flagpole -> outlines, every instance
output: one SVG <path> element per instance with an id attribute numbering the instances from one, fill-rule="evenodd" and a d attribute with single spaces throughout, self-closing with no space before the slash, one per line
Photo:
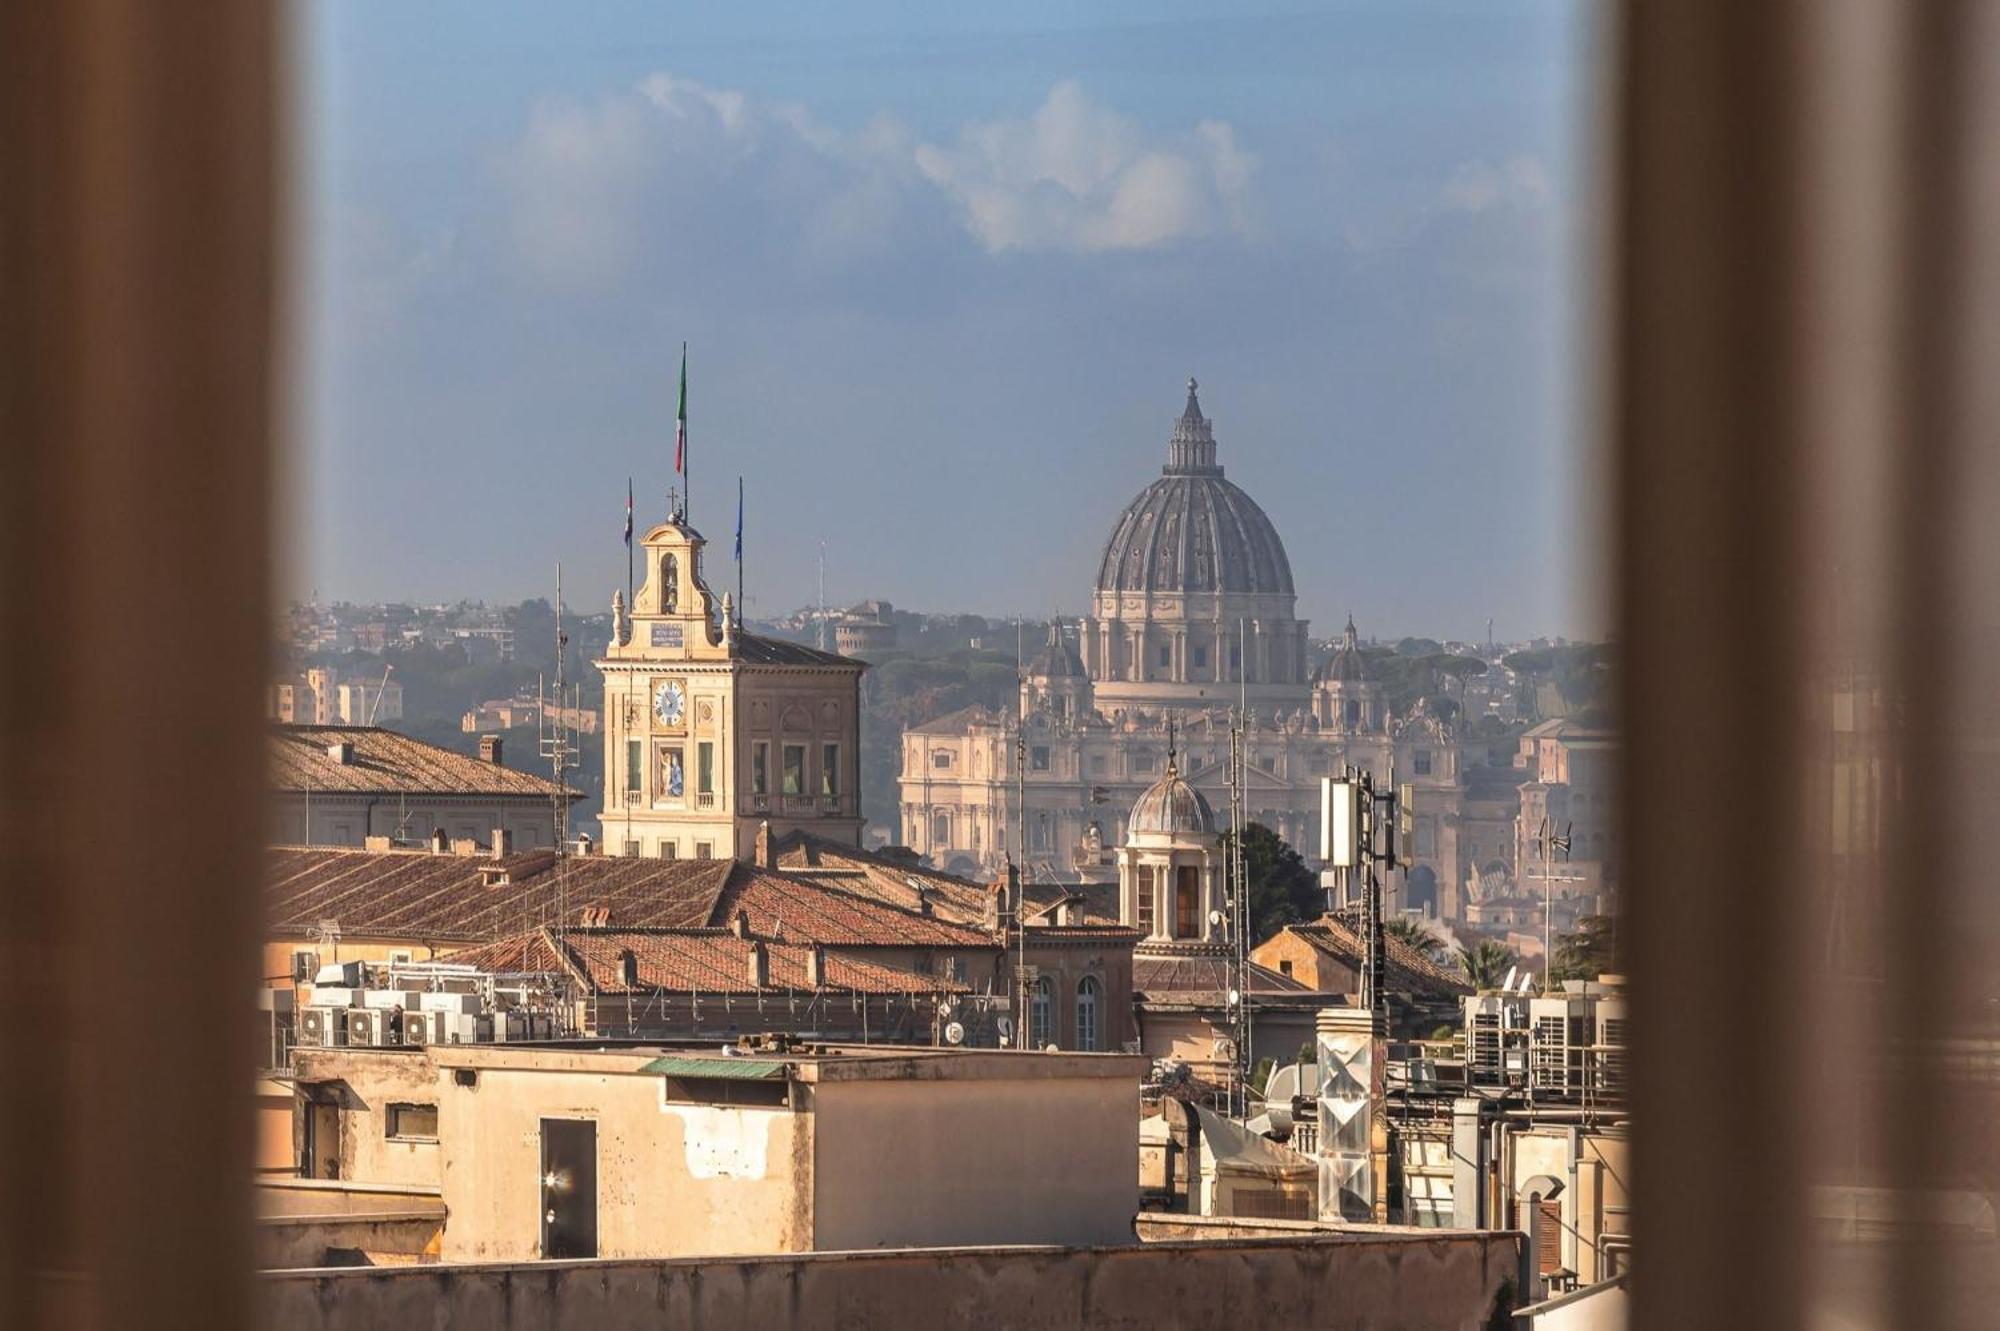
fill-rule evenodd
<path id="1" fill-rule="evenodd" d="M 684 340 L 680 380 L 680 447 L 682 466 L 682 515 L 684 520 L 691 523 L 691 462 L 686 441 L 687 427 L 686 399 L 687 395 L 687 344 Z"/>
<path id="2" fill-rule="evenodd" d="M 739 501 L 735 548 L 738 578 L 736 605 L 738 627 L 744 622 L 745 595 L 744 590 L 744 479 L 739 475 Z"/>
<path id="3" fill-rule="evenodd" d="M 628 503 L 626 521 L 625 542 L 627 546 L 628 560 L 627 612 L 629 616 L 636 612 L 635 589 L 634 520 L 633 512 L 634 490 L 632 478 L 628 476 Z M 615 638 L 619 627 L 614 624 L 613 629 Z"/>

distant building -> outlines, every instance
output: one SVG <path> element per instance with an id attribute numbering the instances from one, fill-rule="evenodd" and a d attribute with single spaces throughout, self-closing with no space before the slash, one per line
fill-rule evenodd
<path id="1" fill-rule="evenodd" d="M 1351 620 L 1331 660 L 1316 673 L 1309 667 L 1307 622 L 1298 618 L 1291 566 L 1273 524 L 1247 493 L 1223 476 L 1214 435 L 1190 382 L 1186 407 L 1172 428 L 1167 464 L 1112 524 L 1091 596 L 1091 612 L 1070 636 L 1056 623 L 1042 652 L 1026 665 L 1017 708 L 967 708 L 908 728 L 904 737 L 900 783 L 902 840 L 937 864 L 968 876 L 992 876 L 1020 846 L 1034 877 L 1090 877 L 1101 848 L 1125 842 L 1124 812 L 1163 771 L 1170 719 L 1180 729 L 1182 777 L 1219 806 L 1227 799 L 1225 767 L 1231 711 L 1246 697 L 1251 711 L 1246 813 L 1307 854 L 1316 846 L 1320 780 L 1352 764 L 1411 788 L 1413 825 L 1400 904 L 1451 914 L 1464 869 L 1457 836 L 1463 792 L 1458 740 L 1448 719 L 1427 701 L 1393 716 Z M 1017 782 L 1016 753 L 1026 759 L 1025 809 Z"/>
<path id="2" fill-rule="evenodd" d="M 893 620 L 893 607 L 887 600 L 868 600 L 837 614 L 833 622 L 836 648 L 842 655 L 862 657 L 874 652 L 893 650 L 898 644 L 898 631 Z"/>
<path id="3" fill-rule="evenodd" d="M 1330 914 L 1313 921 L 1286 925 L 1252 951 L 1252 960 L 1318 993 L 1357 995 L 1366 952 L 1365 941 L 1355 921 L 1342 915 Z M 1393 935 L 1384 935 L 1384 998 L 1394 1028 L 1426 1036 L 1438 1025 L 1455 1023 L 1461 998 L 1474 992 L 1462 976 L 1435 962 Z"/>
<path id="4" fill-rule="evenodd" d="M 1138 1199 L 1139 1058 L 1112 1056 L 1052 1056 L 926 1049 L 793 1047 L 782 1043 L 737 1051 L 499 1046 L 302 1052 L 296 1071 L 298 1136 L 314 1177 L 440 1189 L 445 1216 L 438 1254 L 446 1262 L 786 1253 L 991 1244 L 1130 1245 Z"/>
<path id="5" fill-rule="evenodd" d="M 482 741 L 482 758 L 474 758 L 377 727 L 338 725 L 279 725 L 269 733 L 270 839 L 278 845 L 362 847 L 372 839 L 418 845 L 441 833 L 447 840 L 490 843 L 496 834 L 520 851 L 554 844 L 554 801 L 560 789 L 544 778 L 506 768 L 497 736 Z"/>
<path id="6" fill-rule="evenodd" d="M 371 680 L 356 680 L 342 681 L 335 686 L 334 712 L 340 725 L 376 725 L 402 719 L 404 714 L 402 685 L 393 679 L 377 677 Z"/>

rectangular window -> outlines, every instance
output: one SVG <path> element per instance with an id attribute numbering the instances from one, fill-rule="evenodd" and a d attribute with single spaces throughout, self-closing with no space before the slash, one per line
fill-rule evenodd
<path id="1" fill-rule="evenodd" d="M 1152 865 L 1139 865 L 1137 871 L 1136 880 L 1135 925 L 1142 933 L 1149 936 L 1153 933 L 1155 921 L 1155 871 Z"/>
<path id="2" fill-rule="evenodd" d="M 1163 644 L 1158 650 L 1158 664 L 1162 669 L 1171 667 L 1172 661 L 1172 646 Z"/>
<path id="3" fill-rule="evenodd" d="M 787 795 L 802 795 L 806 787 L 805 758 L 805 746 L 787 744 L 782 747 L 782 792 Z"/>
<path id="4" fill-rule="evenodd" d="M 1093 775 L 1103 775 L 1107 769 L 1106 755 L 1100 754 L 1093 754 L 1090 759 L 1089 765 L 1090 771 Z"/>
<path id="5" fill-rule="evenodd" d="M 1133 754 L 1131 760 L 1132 770 L 1136 773 L 1151 773 L 1154 769 L 1155 760 L 1152 752 L 1142 751 Z"/>
<path id="6" fill-rule="evenodd" d="M 768 775 L 768 755 L 769 745 L 767 741 L 757 741 L 753 743 L 751 780 L 753 794 L 762 796 L 769 794 Z"/>
<path id="7" fill-rule="evenodd" d="M 821 769 L 821 795 L 828 797 L 836 797 L 840 792 L 839 770 L 840 766 L 840 746 L 835 743 L 822 744 Z"/>
<path id="8" fill-rule="evenodd" d="M 638 858 L 642 853 L 640 841 L 629 840 L 624 843 L 624 853 L 627 858 Z"/>
<path id="9" fill-rule="evenodd" d="M 398 1140 L 436 1141 L 438 1134 L 438 1111 L 435 1105 L 403 1103 L 392 1103 L 387 1106 L 385 1122 L 386 1137 Z"/>
<path id="10" fill-rule="evenodd" d="M 318 957 L 315 951 L 294 951 L 293 956 L 292 975 L 293 981 L 311 983 L 318 973 Z"/>
<path id="11" fill-rule="evenodd" d="M 946 769 L 952 766 L 952 755 L 947 751 L 934 751 L 932 755 L 932 764 L 935 769 Z"/>
<path id="12" fill-rule="evenodd" d="M 1197 669 L 1205 669 L 1208 663 L 1207 658 L 1207 650 L 1205 646 L 1197 645 L 1191 648 L 1192 666 Z"/>
<path id="13" fill-rule="evenodd" d="M 677 843 L 671 840 L 663 840 L 658 843 L 657 850 L 657 857 L 666 860 L 673 860 L 677 858 Z"/>
<path id="14" fill-rule="evenodd" d="M 1432 774 L 1433 756 L 1432 751 L 1425 749 L 1419 749 L 1414 752 L 1414 766 L 1415 774 L 1419 776 L 1428 776 Z"/>
<path id="15" fill-rule="evenodd" d="M 710 741 L 700 741 L 697 746 L 697 793 L 711 796 L 714 792 L 714 744 Z"/>
<path id="16" fill-rule="evenodd" d="M 713 850 L 712 843 L 697 841 L 694 848 L 694 857 L 699 860 L 708 860 L 713 858 Z"/>
<path id="17" fill-rule="evenodd" d="M 1032 770 L 1039 771 L 1049 771 L 1051 766 L 1051 754 L 1050 747 L 1046 745 L 1036 745 L 1031 748 L 1031 762 Z"/>
<path id="18" fill-rule="evenodd" d="M 629 739 L 626 746 L 625 790 L 635 793 L 641 791 L 643 784 L 643 741 L 638 739 Z"/>

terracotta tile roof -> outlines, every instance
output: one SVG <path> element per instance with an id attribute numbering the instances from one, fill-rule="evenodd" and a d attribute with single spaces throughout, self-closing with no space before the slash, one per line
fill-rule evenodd
<path id="1" fill-rule="evenodd" d="M 1473 987 L 1455 972 L 1449 970 L 1393 935 L 1385 935 L 1385 976 L 1388 990 L 1437 997 L 1453 997 L 1474 993 Z M 1362 965 L 1365 956 L 1359 932 L 1336 915 L 1326 915 L 1313 922 L 1286 926 L 1287 930 L 1319 951 L 1351 967 Z"/>
<path id="2" fill-rule="evenodd" d="M 807 977 L 808 944 L 765 941 L 768 983 L 760 990 L 749 982 L 749 954 L 753 941 L 722 930 L 626 930 L 568 929 L 557 937 L 547 929 L 453 955 L 451 960 L 491 970 L 563 972 L 583 980 L 594 995 L 654 993 L 748 994 L 814 990 Z M 825 967 L 824 991 L 873 995 L 948 994 L 969 992 L 966 986 L 937 977 L 899 970 L 867 960 L 828 951 L 822 954 Z M 636 984 L 627 984 L 622 955 L 630 951 L 637 968 Z"/>
<path id="3" fill-rule="evenodd" d="M 754 934 L 853 946 L 905 946 L 987 948 L 998 946 L 994 935 L 979 927 L 895 906 L 836 884 L 739 863 L 709 923 L 724 926 L 740 909 L 747 914 Z"/>
<path id="4" fill-rule="evenodd" d="M 301 931 L 333 919 L 349 934 L 473 941 L 497 940 L 557 922 L 617 928 L 720 928 L 744 911 L 755 934 L 844 946 L 992 948 L 997 940 L 982 929 L 886 904 L 832 884 L 727 860 L 669 860 L 595 855 L 567 857 L 558 884 L 553 851 L 523 852 L 498 859 L 404 850 L 378 851 L 309 847 L 267 851 L 265 895 L 267 925 L 278 931 Z"/>
<path id="5" fill-rule="evenodd" d="M 271 788 L 280 792 L 415 793 L 430 795 L 515 796 L 549 800 L 559 788 L 547 779 L 475 758 L 389 730 L 363 726 L 280 725 L 270 730 L 267 761 Z M 344 764 L 328 753 L 330 747 L 344 743 L 353 745 L 352 760 Z"/>
<path id="6" fill-rule="evenodd" d="M 772 841 L 779 868 L 817 882 L 830 882 L 848 891 L 903 910 L 921 910 L 921 901 L 928 900 L 934 912 L 954 922 L 983 928 L 992 886 L 945 873 L 910 860 L 862 850 L 796 830 Z"/>
<path id="7" fill-rule="evenodd" d="M 1084 883 L 1060 885 L 1030 884 L 1027 891 L 1031 919 L 1052 914 L 1056 907 L 1066 901 L 1081 909 L 1081 923 L 1116 925 L 1120 918 L 1119 884 L 1113 883 Z"/>
<path id="8" fill-rule="evenodd" d="M 1111 924 L 1096 923 L 1079 925 L 1029 925 L 1028 940 L 1031 947 L 1039 940 L 1066 941 L 1095 941 L 1110 945 L 1130 945 L 1145 937 L 1140 931 Z"/>
<path id="9" fill-rule="evenodd" d="M 573 921 L 587 907 L 608 911 L 608 923 L 628 927 L 697 927 L 710 925 L 734 861 L 666 860 L 601 856 L 571 857 L 564 861 L 564 885 L 557 885 L 553 851 L 531 851 L 498 858 L 403 850 L 377 851 L 309 847 L 272 849 L 266 852 L 265 902 L 267 926 L 280 931 L 302 930 L 333 919 L 351 934 L 476 941 L 508 937 L 555 920 L 559 903 L 566 899 Z"/>
<path id="10" fill-rule="evenodd" d="M 1235 983 L 1232 960 L 1223 951 L 1155 950 L 1140 949 L 1134 953 L 1133 986 L 1146 1001 L 1221 1004 Z M 1290 977 L 1253 963 L 1251 967 L 1251 993 L 1262 996 L 1303 995 L 1313 992 Z"/>

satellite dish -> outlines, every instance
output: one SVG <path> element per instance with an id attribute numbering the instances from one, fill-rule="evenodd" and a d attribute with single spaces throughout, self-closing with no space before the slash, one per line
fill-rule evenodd
<path id="1" fill-rule="evenodd" d="M 958 1021 L 952 1021 L 945 1026 L 943 1034 L 946 1043 L 956 1046 L 963 1042 L 965 1032 L 963 1027 Z"/>
<path id="2" fill-rule="evenodd" d="M 1002 1015 L 997 1018 L 996 1025 L 997 1032 L 1001 1040 L 1005 1041 L 1011 1039 L 1013 1032 L 1013 1024 L 1010 1016 Z"/>
<path id="3" fill-rule="evenodd" d="M 1510 967 L 1500 987 L 1500 991 L 1504 994 L 1513 991 L 1518 967 Z"/>
<path id="4" fill-rule="evenodd" d="M 1212 926 L 1221 926 L 1226 922 L 1226 918 L 1221 910 L 1215 910 L 1210 912 L 1209 921 Z"/>

